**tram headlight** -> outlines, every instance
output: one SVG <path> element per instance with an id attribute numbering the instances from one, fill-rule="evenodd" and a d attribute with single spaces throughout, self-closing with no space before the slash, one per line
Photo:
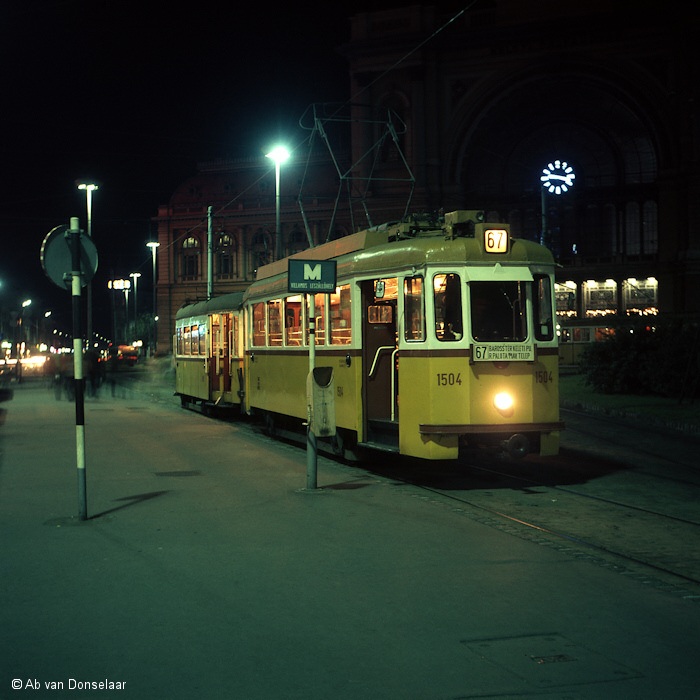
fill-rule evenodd
<path id="1" fill-rule="evenodd" d="M 514 401 L 512 395 L 507 392 L 498 392 L 493 399 L 493 404 L 498 411 L 504 415 L 508 415 L 512 413 L 514 405 Z"/>

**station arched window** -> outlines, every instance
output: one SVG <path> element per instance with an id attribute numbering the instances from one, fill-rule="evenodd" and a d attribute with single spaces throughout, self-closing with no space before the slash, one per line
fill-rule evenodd
<path id="1" fill-rule="evenodd" d="M 273 240 L 271 235 L 267 230 L 259 229 L 253 236 L 250 248 L 251 264 L 250 268 L 254 271 L 261 266 L 268 264 L 272 260 Z"/>
<path id="2" fill-rule="evenodd" d="M 216 247 L 216 277 L 221 280 L 228 279 L 232 279 L 238 276 L 238 252 L 235 238 L 228 234 L 222 233 L 218 236 Z"/>
<path id="3" fill-rule="evenodd" d="M 181 271 L 183 280 L 197 280 L 200 276 L 200 264 L 201 250 L 199 240 L 193 236 L 189 236 L 183 240 L 181 248 Z"/>

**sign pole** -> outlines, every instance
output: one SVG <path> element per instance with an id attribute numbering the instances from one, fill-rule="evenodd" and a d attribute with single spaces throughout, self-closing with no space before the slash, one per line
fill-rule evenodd
<path id="1" fill-rule="evenodd" d="M 75 404 L 76 426 L 76 458 L 78 481 L 79 509 L 79 518 L 83 521 L 87 520 L 87 499 L 86 476 L 85 445 L 84 394 L 83 367 L 83 348 L 81 316 L 81 289 L 82 285 L 81 262 L 81 250 L 79 220 L 76 216 L 70 218 L 70 227 L 66 234 L 71 252 L 71 274 L 73 339 L 74 366 Z"/>
<path id="2" fill-rule="evenodd" d="M 81 320 L 81 288 L 92 280 L 97 268 L 97 251 L 91 238 L 82 236 L 79 226 L 79 217 L 71 217 L 69 226 L 63 225 L 53 228 L 46 236 L 42 244 L 40 256 L 42 266 L 49 279 L 62 289 L 70 289 L 72 294 L 74 373 L 76 416 L 76 458 L 78 474 L 79 504 L 79 520 L 87 520 L 84 414 L 83 335 Z"/>
<path id="3" fill-rule="evenodd" d="M 330 293 L 335 290 L 337 278 L 337 264 L 335 260 L 312 260 L 295 258 L 288 260 L 288 292 L 304 295 L 305 305 L 308 309 L 309 345 L 309 372 L 307 376 L 307 480 L 306 491 L 317 491 L 317 443 L 314 429 L 315 419 L 313 401 L 316 346 L 315 337 L 315 293 Z M 320 435 L 325 436 L 324 428 L 320 427 Z"/>
<path id="4" fill-rule="evenodd" d="M 317 446 L 316 437 L 313 430 L 311 415 L 311 406 L 306 407 L 308 411 L 307 422 L 307 490 L 315 490 L 317 487 Z M 309 331 L 309 373 L 310 381 L 313 381 L 313 374 L 315 366 L 315 296 L 313 292 L 308 295 Z"/>

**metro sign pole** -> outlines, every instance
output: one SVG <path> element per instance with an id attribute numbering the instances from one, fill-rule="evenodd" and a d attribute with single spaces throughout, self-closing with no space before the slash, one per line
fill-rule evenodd
<path id="1" fill-rule="evenodd" d="M 328 373 L 326 387 L 320 386 L 315 373 L 315 293 L 330 293 L 335 291 L 337 282 L 337 266 L 335 260 L 329 261 L 288 259 L 288 291 L 294 293 L 302 293 L 308 300 L 309 348 L 309 372 L 307 376 L 307 480 L 306 491 L 313 492 L 317 491 L 317 446 L 316 437 L 317 407 L 314 402 L 316 385 L 321 389 L 330 387 L 332 383 L 332 370 Z M 336 434 L 334 417 L 330 426 L 328 419 L 317 429 L 325 436 Z M 329 418 L 327 409 L 324 413 L 324 418 Z"/>

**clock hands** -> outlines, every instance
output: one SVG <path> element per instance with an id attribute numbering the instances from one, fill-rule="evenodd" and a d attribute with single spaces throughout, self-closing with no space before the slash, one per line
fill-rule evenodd
<path id="1" fill-rule="evenodd" d="M 543 186 L 547 188 L 550 193 L 560 194 L 567 191 L 574 184 L 575 174 L 572 167 L 565 161 L 556 160 L 554 163 L 549 163 L 547 168 L 543 169 L 541 179 Z"/>
<path id="2" fill-rule="evenodd" d="M 564 181 L 567 185 L 572 186 L 575 175 L 571 174 L 572 175 L 559 175 L 553 173 L 542 177 L 542 181 L 560 180 Z"/>

